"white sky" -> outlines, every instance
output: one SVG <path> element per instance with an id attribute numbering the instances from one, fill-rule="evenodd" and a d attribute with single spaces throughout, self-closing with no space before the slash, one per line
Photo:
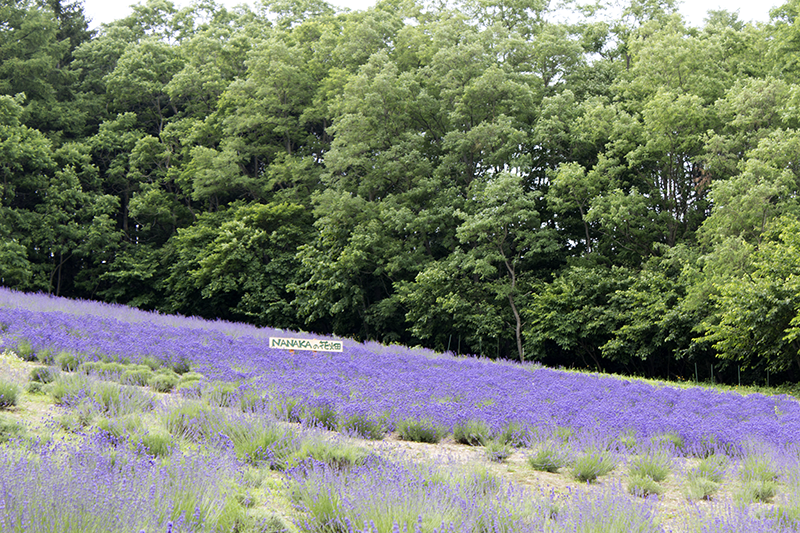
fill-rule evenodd
<path id="1" fill-rule="evenodd" d="M 762 0 L 758 1 L 750 0 L 683 0 L 680 10 L 691 26 L 701 26 L 708 10 L 717 9 L 726 9 L 730 11 L 739 11 L 740 20 L 767 22 L 769 18 L 769 11 L 774 7 L 785 4 L 786 0 Z M 84 0 L 85 12 L 88 18 L 92 20 L 91 27 L 96 28 L 99 24 L 116 20 L 122 18 L 130 13 L 129 5 L 139 3 L 131 0 Z M 374 0 L 328 0 L 332 4 L 356 10 L 365 9 L 374 4 Z M 222 4 L 231 7 L 244 3 L 254 4 L 254 0 L 218 0 Z M 178 7 L 190 4 L 190 0 L 172 0 Z"/>

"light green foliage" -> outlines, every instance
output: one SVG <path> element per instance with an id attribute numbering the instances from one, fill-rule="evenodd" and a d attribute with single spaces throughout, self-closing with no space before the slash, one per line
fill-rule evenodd
<path id="1" fill-rule="evenodd" d="M 179 378 L 177 374 L 170 372 L 159 372 L 147 379 L 146 383 L 153 391 L 164 393 L 171 392 L 179 382 Z M 124 380 L 125 375 L 123 375 Z"/>
<path id="2" fill-rule="evenodd" d="M 28 361 L 32 361 L 36 359 L 36 353 L 33 348 L 29 341 L 23 339 L 19 339 L 16 343 L 13 349 L 14 353 L 23 360 Z"/>
<path id="3" fill-rule="evenodd" d="M 151 369 L 145 365 L 132 365 L 130 369 L 129 367 L 120 377 L 121 382 L 130 385 L 145 386 L 154 375 Z"/>
<path id="4" fill-rule="evenodd" d="M 704 499 L 709 500 L 718 491 L 723 480 L 728 466 L 728 460 L 725 456 L 717 455 L 711 455 L 699 461 L 697 466 L 693 468 L 688 472 L 686 480 L 684 484 L 684 495 L 690 499 Z"/>
<path id="5" fill-rule="evenodd" d="M 410 441 L 433 443 L 437 443 L 448 433 L 448 429 L 429 420 L 404 419 L 396 422 L 396 428 L 399 438 Z"/>
<path id="6" fill-rule="evenodd" d="M 627 484 L 627 488 L 630 493 L 637 496 L 644 497 L 652 495 L 660 495 L 664 493 L 665 489 L 654 479 L 648 476 L 631 475 Z"/>
<path id="7" fill-rule="evenodd" d="M 37 383 L 46 384 L 51 382 L 59 375 L 58 369 L 54 367 L 38 367 L 31 370 L 30 375 L 30 380 Z"/>
<path id="8" fill-rule="evenodd" d="M 471 446 L 483 446 L 491 439 L 491 430 L 485 422 L 478 420 L 471 419 L 456 424 L 453 428 L 453 438 L 457 443 L 464 444 Z"/>
<path id="9" fill-rule="evenodd" d="M 0 378 L 0 409 L 7 409 L 16 406 L 19 400 L 19 386 L 15 383 L 8 381 L 4 378 Z"/>
<path id="10" fill-rule="evenodd" d="M 508 445 L 493 439 L 486 444 L 486 457 L 491 461 L 502 463 L 511 456 L 512 450 Z"/>
<path id="11" fill-rule="evenodd" d="M 527 445 L 532 436 L 532 432 L 531 429 L 516 422 L 511 422 L 492 437 L 500 443 L 516 448 L 520 448 Z"/>
<path id="12" fill-rule="evenodd" d="M 611 472 L 615 467 L 615 460 L 606 452 L 598 450 L 593 450 L 576 457 L 573 461 L 571 467 L 571 474 L 577 481 L 593 483 L 597 478 Z"/>
<path id="13" fill-rule="evenodd" d="M 71 372 L 75 371 L 80 366 L 81 362 L 74 354 L 67 352 L 60 352 L 54 357 L 54 362 L 60 369 L 64 371 Z"/>
<path id="14" fill-rule="evenodd" d="M 383 439 L 387 431 L 385 423 L 382 419 L 369 415 L 364 415 L 356 414 L 340 420 L 339 429 L 342 433 L 372 440 L 379 440 Z"/>
<path id="15" fill-rule="evenodd" d="M 219 412 L 211 409 L 207 404 L 196 401 L 189 401 L 179 407 L 171 410 L 162 417 L 166 428 L 171 434 L 177 437 L 198 441 L 204 440 L 215 434 L 221 417 Z"/>
<path id="16" fill-rule="evenodd" d="M 20 424 L 14 420 L 3 417 L 0 417 L 0 445 L 12 439 L 23 436 L 26 434 L 25 428 Z"/>
<path id="17" fill-rule="evenodd" d="M 660 449 L 655 449 L 646 454 L 637 456 L 631 459 L 628 464 L 628 473 L 631 478 L 651 478 L 654 482 L 659 483 L 665 480 L 669 474 L 672 466 L 672 460 L 669 453 Z"/>
<path id="18" fill-rule="evenodd" d="M 558 471 L 562 467 L 566 466 L 568 462 L 564 450 L 559 446 L 549 443 L 537 445 L 528 457 L 527 461 L 530 466 L 536 470 L 554 473 Z"/>
<path id="19" fill-rule="evenodd" d="M 240 388 L 238 384 L 225 382 L 215 382 L 203 388 L 202 392 L 204 400 L 210 404 L 221 407 L 228 407 L 238 403 Z"/>

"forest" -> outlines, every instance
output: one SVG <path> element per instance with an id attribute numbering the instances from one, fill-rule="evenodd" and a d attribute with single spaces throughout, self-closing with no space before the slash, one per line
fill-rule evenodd
<path id="1" fill-rule="evenodd" d="M 207 0 L 180 9 L 167 0 L 140 2 L 129 16 L 91 32 L 80 1 L 8 0 L 0 4 L 0 285 L 18 290 L 124 304 L 144 309 L 433 348 L 442 351 L 671 379 L 754 383 L 800 381 L 800 0 L 791 0 L 772 11 L 770 23 L 750 23 L 725 10 L 709 12 L 703 27 L 687 26 L 672 0 L 628 0 L 621 4 L 515 0 L 382 0 L 365 11 L 340 10 L 320 0 L 262 0 L 257 7 L 229 9 Z"/>

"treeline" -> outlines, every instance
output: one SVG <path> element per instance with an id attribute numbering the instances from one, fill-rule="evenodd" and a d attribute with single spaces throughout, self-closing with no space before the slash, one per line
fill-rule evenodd
<path id="1" fill-rule="evenodd" d="M 79 1 L 9 0 L 0 5 L 0 281 L 15 289 L 122 303 L 149 309 L 427 346 L 440 350 L 684 379 L 715 377 L 750 382 L 800 379 L 800 35 L 797 0 L 774 9 L 770 24 L 749 24 L 727 11 L 710 11 L 703 28 L 687 27 L 671 0 L 632 0 L 619 12 L 601 6 L 558 8 L 547 0 L 461 0 L 455 3 L 382 0 L 368 11 L 342 12 L 319 0 L 263 0 L 258 8 L 229 10 L 209 0 L 179 10 L 165 0 L 136 5 L 131 16 L 91 32 Z"/>

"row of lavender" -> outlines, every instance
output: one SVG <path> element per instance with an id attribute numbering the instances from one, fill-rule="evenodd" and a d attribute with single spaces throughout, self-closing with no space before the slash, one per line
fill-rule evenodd
<path id="1" fill-rule="evenodd" d="M 782 447 L 800 438 L 800 404 L 790 397 L 722 393 L 696 388 L 655 387 L 641 382 L 558 371 L 538 367 L 435 354 L 430 351 L 347 342 L 342 354 L 293 353 L 268 347 L 267 337 L 283 332 L 240 325 L 144 313 L 127 308 L 86 302 L 71 302 L 39 295 L 28 295 L 2 290 L 0 294 L 0 349 L 13 348 L 21 339 L 30 342 L 35 350 L 69 351 L 87 360 L 122 358 L 135 362 L 150 356 L 173 362 L 185 359 L 210 379 L 235 381 L 273 397 L 294 397 L 306 402 L 326 402 L 344 417 L 356 414 L 385 418 L 390 426 L 403 418 L 428 419 L 449 426 L 470 419 L 482 420 L 497 430 L 514 421 L 546 432 L 565 426 L 607 441 L 631 431 L 644 438 L 673 432 L 681 435 L 689 450 L 713 443 L 731 449 L 750 439 Z"/>

